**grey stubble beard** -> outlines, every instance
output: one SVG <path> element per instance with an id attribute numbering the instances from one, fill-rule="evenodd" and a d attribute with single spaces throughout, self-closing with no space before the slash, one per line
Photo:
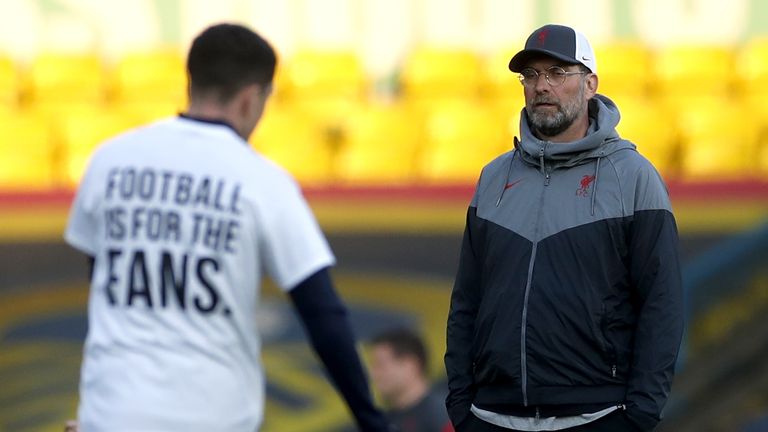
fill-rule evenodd
<path id="1" fill-rule="evenodd" d="M 540 134 L 549 137 L 557 136 L 571 126 L 578 116 L 585 90 L 585 83 L 583 80 L 579 89 L 578 97 L 572 100 L 572 102 L 565 105 L 558 104 L 555 114 L 548 114 L 540 111 L 536 112 L 533 108 L 525 107 L 526 111 L 530 120 L 532 128 Z M 531 105 L 534 106 L 538 103 L 545 102 L 551 103 L 556 102 L 544 97 L 537 96 Z"/>

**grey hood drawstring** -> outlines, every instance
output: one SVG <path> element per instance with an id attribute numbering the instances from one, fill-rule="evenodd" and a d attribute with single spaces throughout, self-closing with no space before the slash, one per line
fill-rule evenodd
<path id="1" fill-rule="evenodd" d="M 497 208 L 500 204 L 502 199 L 505 191 L 510 180 L 510 177 L 515 157 L 519 150 L 519 141 L 517 137 L 514 137 L 513 141 L 514 143 L 514 151 L 512 152 L 512 156 L 510 160 L 509 166 L 507 171 L 506 180 L 502 185 L 501 192 L 498 199 L 496 203 Z"/>
<path id="2" fill-rule="evenodd" d="M 591 215 L 594 216 L 595 212 L 595 202 L 597 194 L 600 163 L 602 158 L 602 151 L 600 156 L 598 157 L 595 164 L 594 185 L 592 193 L 591 204 Z"/>

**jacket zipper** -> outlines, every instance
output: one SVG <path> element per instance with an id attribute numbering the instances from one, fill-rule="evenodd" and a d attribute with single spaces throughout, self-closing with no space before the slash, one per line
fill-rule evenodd
<path id="1" fill-rule="evenodd" d="M 523 405 L 528 406 L 527 384 L 526 333 L 529 296 L 532 282 L 532 278 L 538 245 L 538 234 L 540 230 L 539 220 L 542 221 L 544 202 L 544 190 L 542 190 L 540 198 L 536 228 L 535 229 L 533 246 L 532 247 L 524 296 L 524 301 L 522 313 L 521 338 L 521 383 L 523 399 Z M 546 171 L 543 161 L 544 151 L 544 147 L 542 147 L 539 153 L 542 171 L 545 173 L 545 186 L 549 186 L 549 172 Z"/>
<path id="2" fill-rule="evenodd" d="M 527 372 L 526 349 L 526 329 L 527 323 L 528 303 L 532 279 L 532 275 L 537 249 L 538 242 L 534 242 L 531 253 L 532 255 L 529 264 L 525 293 L 524 294 L 524 301 L 522 313 L 521 338 L 521 380 L 523 399 L 523 405 L 528 407 L 527 388 Z"/>
<path id="3" fill-rule="evenodd" d="M 548 143 L 545 143 L 540 149 L 539 154 L 539 158 L 541 166 L 541 171 L 545 178 L 544 183 L 545 186 L 549 186 L 550 180 L 550 171 L 546 169 L 545 163 L 544 160 L 545 148 Z"/>

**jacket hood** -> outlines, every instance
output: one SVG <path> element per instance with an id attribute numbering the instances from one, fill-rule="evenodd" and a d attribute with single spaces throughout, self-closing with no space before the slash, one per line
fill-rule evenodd
<path id="1" fill-rule="evenodd" d="M 553 143 L 541 140 L 534 135 L 530 128 L 526 110 L 523 108 L 520 119 L 520 132 L 521 138 L 516 147 L 520 150 L 520 156 L 527 162 L 537 166 L 544 162 L 550 164 L 555 168 L 580 165 L 594 159 L 604 157 L 619 150 L 636 148 L 633 144 L 620 138 L 615 128 L 619 121 L 620 115 L 618 108 L 614 102 L 605 96 L 598 94 L 589 101 L 589 116 L 590 124 L 587 134 L 584 138 L 568 143 Z"/>

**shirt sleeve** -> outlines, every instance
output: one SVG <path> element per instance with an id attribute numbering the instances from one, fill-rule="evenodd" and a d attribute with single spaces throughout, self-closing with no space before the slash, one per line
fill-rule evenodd
<path id="1" fill-rule="evenodd" d="M 262 203 L 262 214 L 264 218 L 263 237 L 262 236 L 263 264 L 268 275 L 283 291 L 289 291 L 320 269 L 334 265 L 335 260 L 327 241 L 297 184 L 291 178 L 279 184 L 271 185 L 267 200 Z"/>
<path id="2" fill-rule="evenodd" d="M 64 235 L 64 239 L 69 245 L 82 252 L 90 256 L 95 256 L 97 249 L 98 228 L 99 220 L 97 216 L 98 197 L 96 193 L 97 185 L 103 183 L 99 181 L 95 161 L 91 161 L 80 183 L 73 201 L 71 205 L 67 224 Z"/>

